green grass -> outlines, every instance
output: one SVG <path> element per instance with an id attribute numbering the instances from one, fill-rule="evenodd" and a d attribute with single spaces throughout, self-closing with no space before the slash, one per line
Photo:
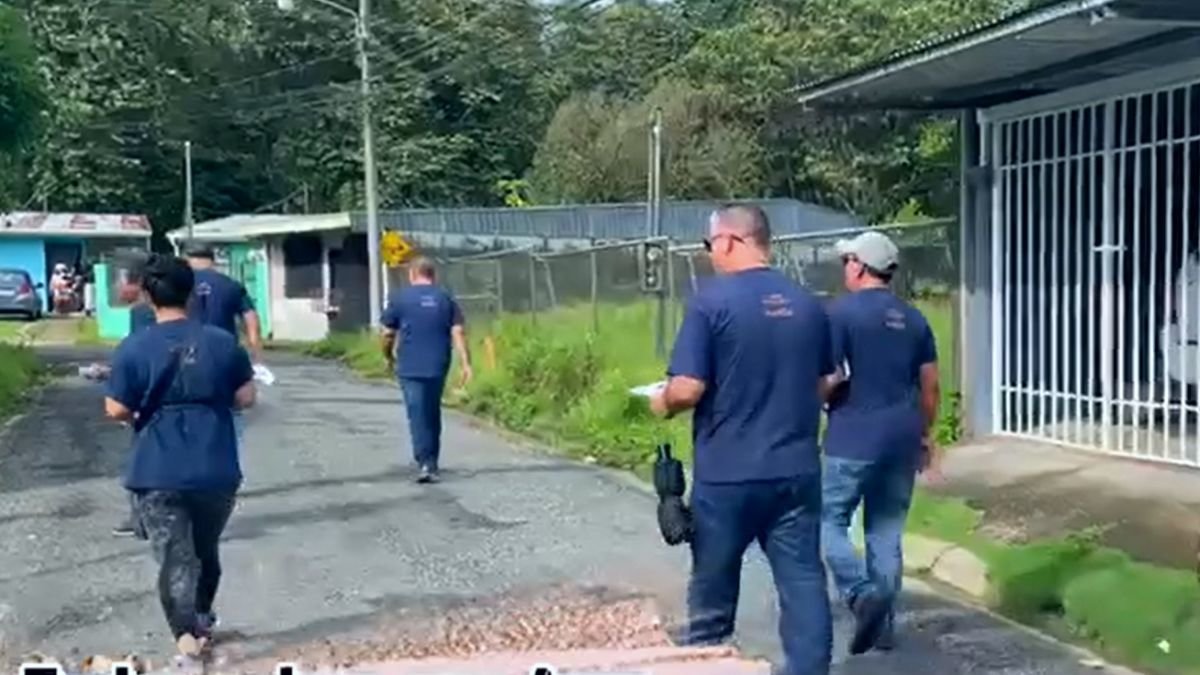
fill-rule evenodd
<path id="1" fill-rule="evenodd" d="M 106 344 L 109 342 L 102 338 L 99 333 L 99 325 L 95 318 L 88 317 L 80 320 L 78 324 L 78 333 L 76 339 L 76 344 L 83 346 L 94 346 Z"/>
<path id="2" fill-rule="evenodd" d="M 994 609 L 1011 618 L 1091 646 L 1108 657 L 1148 672 L 1166 675 L 1196 675 L 1200 672 L 1200 584 L 1195 573 L 1158 567 L 1133 561 L 1124 552 L 1098 545 L 1099 532 L 1082 532 L 1020 545 L 1007 545 L 989 540 L 977 530 L 984 515 L 960 500 L 939 498 L 918 491 L 907 523 L 910 531 L 958 544 L 979 556 L 987 564 L 990 590 L 987 600 Z"/>
<path id="3" fill-rule="evenodd" d="M 41 367 L 33 351 L 24 346 L 4 344 L 0 344 L 0 418 L 6 418 L 19 409 L 30 389 L 38 383 L 41 373 Z"/>
<path id="4" fill-rule="evenodd" d="M 22 329 L 28 325 L 26 322 L 17 320 L 5 319 L 0 320 L 0 340 L 11 340 L 19 335 Z"/>

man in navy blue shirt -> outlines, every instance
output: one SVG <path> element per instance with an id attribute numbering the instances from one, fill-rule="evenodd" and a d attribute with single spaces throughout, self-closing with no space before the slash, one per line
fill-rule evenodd
<path id="1" fill-rule="evenodd" d="M 818 433 L 825 378 L 834 372 L 827 315 L 815 297 L 769 265 L 770 227 L 766 216 L 757 206 L 730 206 L 713 213 L 706 245 L 719 276 L 701 288 L 688 305 L 672 352 L 666 387 L 650 401 L 653 411 L 666 417 L 693 408 L 694 478 L 691 500 L 694 528 L 686 642 L 695 645 L 717 644 L 733 635 L 743 557 L 748 546 L 756 540 L 769 560 L 780 600 L 780 632 L 788 675 L 827 675 L 830 665 L 832 630 L 825 569 L 819 552 L 821 475 Z"/>
<path id="2" fill-rule="evenodd" d="M 245 330 L 247 347 L 253 363 L 262 363 L 262 345 L 261 326 L 255 306 L 246 288 L 239 282 L 215 269 L 215 255 L 212 247 L 202 242 L 195 242 L 188 245 L 186 255 L 195 276 L 194 290 L 188 304 L 189 316 L 195 320 L 221 329 L 239 339 L 238 324 L 240 319 Z M 244 419 L 240 412 L 235 412 L 234 420 L 238 439 L 241 443 L 244 433 Z"/>
<path id="3" fill-rule="evenodd" d="M 129 336 L 156 324 L 156 318 L 153 309 L 144 297 L 142 289 L 142 271 L 148 259 L 145 254 L 138 254 L 130 257 L 126 264 L 126 272 L 118 290 L 118 296 L 122 301 L 130 306 L 130 319 Z M 132 536 L 142 539 L 146 538 L 144 531 L 139 525 L 136 512 L 136 501 L 134 495 L 130 492 L 130 513 L 124 522 L 113 529 L 114 536 Z"/>
<path id="4" fill-rule="evenodd" d="M 195 287 L 188 306 L 190 316 L 194 319 L 221 329 L 237 338 L 239 334 L 238 325 L 240 319 L 245 329 L 247 346 L 254 363 L 262 362 L 262 341 L 260 321 L 253 301 L 245 287 L 239 282 L 215 269 L 214 251 L 211 247 L 202 243 L 189 244 L 186 253 L 188 261 L 195 273 Z"/>
<path id="5" fill-rule="evenodd" d="M 448 291 L 436 284 L 436 268 L 430 259 L 420 258 L 409 264 L 409 286 L 392 294 L 382 317 L 383 333 L 382 346 L 385 357 L 399 379 L 405 401 L 414 459 L 419 469 L 418 482 L 427 483 L 437 481 L 440 460 L 441 402 L 447 375 L 450 367 L 452 347 L 458 354 L 463 387 L 469 383 L 473 373 L 461 309 Z"/>
<path id="6" fill-rule="evenodd" d="M 899 251 L 893 242 L 880 232 L 867 232 L 852 240 L 839 242 L 838 251 L 843 260 L 845 285 L 850 292 L 835 301 L 830 310 L 835 361 L 841 368 L 841 381 L 831 397 L 825 447 L 824 509 L 822 534 L 826 558 L 841 595 L 857 618 L 858 628 L 852 654 L 894 646 L 894 606 L 902 581 L 902 537 L 917 473 L 936 463 L 936 454 L 928 433 L 937 416 L 939 393 L 936 348 L 932 331 L 921 313 L 888 290 L 889 283 L 899 264 Z M 866 565 L 848 538 L 852 517 L 861 502 L 864 509 Z"/>
<path id="7" fill-rule="evenodd" d="M 104 410 L 111 419 L 131 423 L 136 433 L 132 456 L 125 474 L 125 487 L 135 493 L 139 519 L 147 534 L 159 566 L 158 588 L 162 605 L 179 651 L 186 656 L 198 656 L 206 643 L 215 620 L 213 605 L 221 573 L 217 543 L 233 508 L 242 479 L 233 416 L 234 409 L 252 406 L 256 395 L 250 358 L 229 333 L 188 318 L 186 306 L 194 285 L 194 274 L 183 259 L 154 255 L 143 270 L 143 287 L 156 314 L 157 324 L 125 339 L 115 353 Z"/>

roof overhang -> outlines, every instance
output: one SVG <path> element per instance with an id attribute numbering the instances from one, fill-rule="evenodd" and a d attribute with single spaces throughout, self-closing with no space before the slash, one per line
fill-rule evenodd
<path id="1" fill-rule="evenodd" d="M 191 236 L 187 227 L 174 229 L 166 235 L 171 243 L 190 240 L 217 243 L 243 242 L 267 237 L 291 234 L 312 233 L 351 229 L 351 218 L 348 212 L 310 215 L 236 215 L 195 224 L 191 229 Z"/>
<path id="2" fill-rule="evenodd" d="M 80 240 L 103 239 L 111 239 L 142 240 L 150 238 L 152 233 L 134 230 L 126 231 L 72 231 L 17 229 L 11 229 L 0 229 L 0 238 L 8 237 L 15 238 L 60 239 Z"/>
<path id="3" fill-rule="evenodd" d="M 1200 0 L 1062 0 L 1006 16 L 944 39 L 920 45 L 879 62 L 830 79 L 797 87 L 795 91 L 801 105 L 839 109 L 949 110 L 988 107 L 1039 96 L 1194 58 L 1200 53 Z"/>

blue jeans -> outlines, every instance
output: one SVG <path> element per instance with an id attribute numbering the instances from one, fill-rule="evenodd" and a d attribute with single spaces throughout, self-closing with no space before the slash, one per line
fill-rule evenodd
<path id="1" fill-rule="evenodd" d="M 439 464 L 441 428 L 441 401 L 446 377 L 422 378 L 413 378 L 401 377 L 400 383 L 405 403 L 409 426 L 414 460 L 418 465 L 437 471 Z"/>
<path id="2" fill-rule="evenodd" d="M 235 437 L 239 451 L 244 443 L 245 425 L 244 412 L 239 409 L 234 409 L 232 417 L 235 433 Z"/>
<path id="3" fill-rule="evenodd" d="M 884 634 L 890 638 L 894 620 L 894 603 L 901 590 L 903 575 L 902 539 L 915 484 L 917 461 L 914 457 L 884 458 L 873 462 L 826 456 L 825 462 L 822 542 L 826 559 L 842 600 L 849 603 L 864 592 L 875 590 L 887 596 L 892 604 Z M 863 522 L 865 546 L 865 561 L 857 552 L 850 538 L 850 528 L 853 516 L 861 502 L 863 509 Z"/>
<path id="4" fill-rule="evenodd" d="M 695 529 L 692 545 L 692 570 L 688 590 L 688 626 L 684 641 L 690 645 L 714 645 L 733 635 L 740 588 L 742 560 L 748 546 L 756 540 L 769 561 L 778 594 L 780 610 L 779 632 L 786 660 L 785 675 L 828 675 L 832 648 L 832 626 L 826 574 L 820 555 L 820 522 L 821 476 L 817 473 L 792 479 L 747 483 L 719 484 L 697 482 L 692 489 L 692 506 Z"/>

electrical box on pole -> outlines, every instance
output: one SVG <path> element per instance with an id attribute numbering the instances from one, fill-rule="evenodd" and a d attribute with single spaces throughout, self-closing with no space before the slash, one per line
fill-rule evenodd
<path id="1" fill-rule="evenodd" d="M 653 241 L 641 243 L 639 253 L 639 270 L 641 290 L 646 293 L 662 293 L 666 287 L 666 265 L 667 247 L 665 241 Z"/>

